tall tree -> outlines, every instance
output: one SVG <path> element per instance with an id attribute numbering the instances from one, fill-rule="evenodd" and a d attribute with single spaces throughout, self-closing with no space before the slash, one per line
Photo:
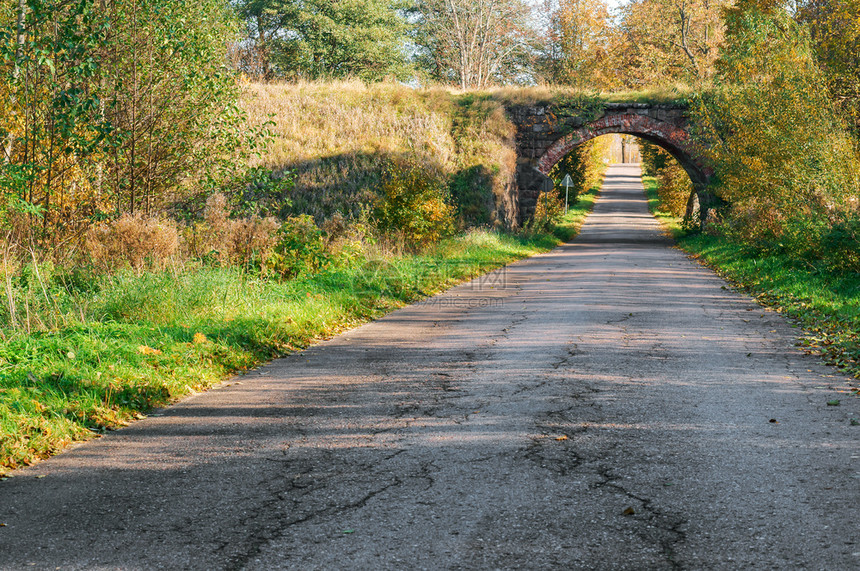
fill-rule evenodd
<path id="1" fill-rule="evenodd" d="M 548 83 L 565 84 L 583 88 L 609 88 L 615 83 L 610 64 L 609 49 L 612 27 L 609 11 L 605 0 L 545 0 L 540 9 L 549 16 L 537 64 L 538 75 Z"/>
<path id="2" fill-rule="evenodd" d="M 238 95 L 235 77 L 225 66 L 226 45 L 236 28 L 225 0 L 200 0 L 188 4 L 169 0 L 16 0 L 13 10 L 7 0 L 0 28 L 0 87 L 6 103 L 0 111 L 0 137 L 4 142 L 5 157 L 0 167 L 0 217 L 7 227 L 24 212 L 32 231 L 40 218 L 40 239 L 53 242 L 83 229 L 91 217 L 159 208 L 181 187 L 198 177 L 216 157 Z"/>
<path id="3" fill-rule="evenodd" d="M 406 54 L 407 26 L 404 11 L 410 4 L 404 0 L 238 0 L 236 5 L 239 16 L 246 22 L 247 34 L 244 46 L 240 45 L 239 67 L 243 72 L 269 80 L 277 77 L 291 79 L 301 77 L 312 78 L 356 76 L 366 80 L 377 80 L 387 76 L 408 77 L 410 73 Z"/>
<path id="4" fill-rule="evenodd" d="M 528 79 L 531 75 L 530 61 L 534 36 L 529 20 L 530 6 L 521 0 L 418 0 L 419 16 L 417 42 L 422 50 L 421 58 L 434 79 L 457 84 L 461 89 L 482 88 L 492 84 Z"/>
<path id="5" fill-rule="evenodd" d="M 96 111 L 98 94 L 94 86 L 98 65 L 95 53 L 106 39 L 104 22 L 92 0 L 71 0 L 64 2 L 41 0 L 17 0 L 11 13 L 7 11 L 0 26 L 0 86 L 5 97 L 0 122 L 4 144 L 4 155 L 0 171 L 0 220 L 5 230 L 15 226 L 12 220 L 16 214 L 25 214 L 29 225 L 46 230 L 53 224 L 64 222 L 65 213 L 75 208 L 78 198 L 87 191 L 83 161 L 92 156 L 103 137 L 103 124 Z M 43 223 L 36 225 L 39 215 Z"/>
<path id="6" fill-rule="evenodd" d="M 818 62 L 824 72 L 829 89 L 844 111 L 848 114 L 856 134 L 860 134 L 860 0 L 809 0 L 800 3 L 795 18 L 809 25 L 813 45 Z"/>
<path id="7" fill-rule="evenodd" d="M 833 225 L 850 222 L 859 186 L 857 157 L 829 99 L 823 76 L 816 63 L 805 26 L 794 21 L 786 11 L 744 7 L 727 12 L 727 41 L 717 64 L 716 89 L 706 92 L 694 108 L 693 121 L 701 130 L 705 153 L 712 161 L 722 197 L 731 204 L 729 231 L 736 232 L 747 244 L 797 253 L 817 250 Z"/>
<path id="8" fill-rule="evenodd" d="M 632 0 L 622 11 L 621 25 L 624 41 L 619 48 L 627 52 L 625 69 L 626 83 L 631 86 L 655 84 L 673 81 L 685 81 L 695 83 L 712 77 L 719 52 L 718 48 L 724 35 L 723 12 L 732 0 Z"/>

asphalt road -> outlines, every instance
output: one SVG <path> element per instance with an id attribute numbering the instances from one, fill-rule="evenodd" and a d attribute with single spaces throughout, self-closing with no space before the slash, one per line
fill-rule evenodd
<path id="1" fill-rule="evenodd" d="M 646 210 L 636 166 L 612 167 L 601 198 L 577 241 L 440 295 L 187 399 L 147 419 L 16 474 L 0 488 L 0 569 L 89 569 L 860 569 L 860 428 L 848 422 L 860 416 L 859 400 L 836 392 L 847 380 L 793 347 L 796 331 L 779 314 L 764 310 L 669 245 Z"/>

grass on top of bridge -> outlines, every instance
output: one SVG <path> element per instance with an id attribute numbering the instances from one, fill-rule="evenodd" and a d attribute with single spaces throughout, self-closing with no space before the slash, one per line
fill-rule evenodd
<path id="1" fill-rule="evenodd" d="M 678 83 L 641 90 L 632 90 L 608 92 L 599 92 L 560 86 L 508 87 L 494 89 L 488 92 L 495 98 L 506 104 L 515 105 L 532 105 L 556 103 L 579 99 L 609 103 L 687 104 L 694 91 L 691 87 L 685 84 Z"/>

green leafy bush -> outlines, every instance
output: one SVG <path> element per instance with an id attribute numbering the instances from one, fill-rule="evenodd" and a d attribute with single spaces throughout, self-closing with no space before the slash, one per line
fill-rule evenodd
<path id="1" fill-rule="evenodd" d="M 643 171 L 646 176 L 653 176 L 658 180 L 657 192 L 660 199 L 661 207 L 674 216 L 681 217 L 686 216 L 687 204 L 693 189 L 691 180 L 679 163 L 666 151 L 656 145 L 640 140 L 639 142 Z"/>
<path id="2" fill-rule="evenodd" d="M 727 40 L 718 63 L 718 75 L 714 89 L 697 97 L 692 113 L 705 154 L 714 166 L 718 195 L 729 204 L 724 210 L 724 232 L 737 241 L 758 252 L 785 253 L 809 260 L 833 259 L 825 250 L 830 243 L 840 251 L 860 248 L 858 243 L 850 244 L 850 235 L 831 225 L 848 217 L 860 188 L 860 167 L 855 149 L 829 97 L 826 85 L 810 48 L 808 32 L 783 10 L 765 11 L 755 8 L 739 9 L 727 14 Z"/>
<path id="3" fill-rule="evenodd" d="M 823 250 L 826 254 L 832 267 L 837 270 L 860 273 L 860 213 L 855 212 L 848 216 L 834 223 L 829 229 L 822 242 Z"/>
<path id="4" fill-rule="evenodd" d="M 565 189 L 561 182 L 567 174 L 572 180 L 568 198 L 570 204 L 575 204 L 579 195 L 587 191 L 592 187 L 600 183 L 605 169 L 604 157 L 608 154 L 611 139 L 607 137 L 600 137 L 590 140 L 578 146 L 562 158 L 551 170 L 549 176 L 553 180 L 558 196 L 563 199 L 565 195 Z"/>
<path id="5" fill-rule="evenodd" d="M 435 242 L 454 231 L 454 209 L 449 201 L 447 182 L 443 172 L 406 160 L 393 162 L 388 167 L 380 184 L 380 197 L 377 201 L 372 214 L 378 230 L 396 239 L 400 238 L 409 249 L 416 249 L 423 245 Z"/>
<path id="6" fill-rule="evenodd" d="M 564 201 L 553 192 L 542 192 L 538 199 L 533 217 L 527 224 L 526 230 L 533 233 L 551 233 L 557 223 L 560 221 L 564 214 Z"/>
<path id="7" fill-rule="evenodd" d="M 277 241 L 274 247 L 273 252 L 266 261 L 266 268 L 284 278 L 290 278 L 314 274 L 325 268 L 329 260 L 323 233 L 310 215 L 290 216 L 283 224 L 278 231 Z"/>

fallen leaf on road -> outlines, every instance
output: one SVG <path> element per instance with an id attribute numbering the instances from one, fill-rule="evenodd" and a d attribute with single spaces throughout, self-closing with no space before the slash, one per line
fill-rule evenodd
<path id="1" fill-rule="evenodd" d="M 628 507 L 623 511 L 623 515 L 628 515 L 626 516 L 635 515 L 635 513 L 636 513 L 633 507 Z"/>
<path id="2" fill-rule="evenodd" d="M 840 400 L 836 399 L 832 400 L 826 402 L 827 406 L 839 406 L 840 404 Z"/>
<path id="3" fill-rule="evenodd" d="M 348 530 L 343 530 L 342 534 L 351 534 L 355 532 L 355 530 L 353 529 L 346 529 Z"/>
<path id="4" fill-rule="evenodd" d="M 859 420 L 851 418 L 849 424 L 852 426 L 860 426 L 860 422 Z"/>
<path id="5" fill-rule="evenodd" d="M 776 419 L 772 418 L 769 420 L 769 424 L 770 423 L 778 424 L 778 421 Z"/>
<path id="6" fill-rule="evenodd" d="M 556 441 L 563 441 L 568 440 L 568 436 L 566 435 L 562 435 L 555 438 Z"/>

